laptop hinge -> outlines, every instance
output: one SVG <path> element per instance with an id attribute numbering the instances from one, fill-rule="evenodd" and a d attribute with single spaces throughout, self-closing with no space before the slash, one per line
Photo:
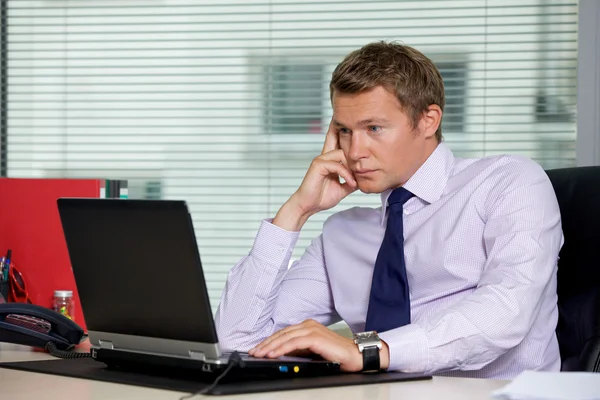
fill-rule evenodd
<path id="1" fill-rule="evenodd" d="M 190 350 L 188 351 L 190 358 L 191 358 L 195 360 L 205 361 L 206 359 L 204 352 Z"/>
<path id="2" fill-rule="evenodd" d="M 100 348 L 110 349 L 114 349 L 114 346 L 112 342 L 110 341 L 102 340 L 97 341 L 99 342 Z"/>

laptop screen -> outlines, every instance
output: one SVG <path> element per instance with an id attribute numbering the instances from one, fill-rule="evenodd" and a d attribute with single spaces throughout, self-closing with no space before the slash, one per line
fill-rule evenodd
<path id="1" fill-rule="evenodd" d="M 149 200 L 87 199 L 58 199 L 58 206 L 66 241 L 88 330 L 141 336 L 210 343 L 217 343 L 213 319 L 191 219 L 184 201 Z"/>

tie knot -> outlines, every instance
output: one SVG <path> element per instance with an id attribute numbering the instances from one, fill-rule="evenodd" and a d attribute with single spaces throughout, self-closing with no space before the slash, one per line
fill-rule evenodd
<path id="1" fill-rule="evenodd" d="M 388 204 L 391 206 L 397 204 L 404 205 L 408 200 L 414 196 L 411 192 L 402 187 L 393 190 L 389 197 L 388 198 Z"/>

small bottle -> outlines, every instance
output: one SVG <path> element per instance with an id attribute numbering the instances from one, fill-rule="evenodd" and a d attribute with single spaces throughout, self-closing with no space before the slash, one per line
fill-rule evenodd
<path id="1" fill-rule="evenodd" d="M 74 309 L 73 292 L 70 290 L 57 290 L 54 292 L 53 305 L 53 310 L 67 317 L 72 320 L 74 320 Z"/>

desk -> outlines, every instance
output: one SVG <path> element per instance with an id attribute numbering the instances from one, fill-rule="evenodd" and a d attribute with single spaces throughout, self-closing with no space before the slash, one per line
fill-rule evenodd
<path id="1" fill-rule="evenodd" d="M 447 400 L 471 400 L 490 399 L 491 392 L 505 385 L 507 381 L 458 378 L 435 377 L 431 380 L 397 383 L 342 387 L 326 389 L 314 389 L 229 396 L 205 396 L 217 400 L 312 400 L 321 398 L 347 400 L 390 400 L 394 399 Z M 121 399 L 126 400 L 178 400 L 184 393 L 95 381 L 4 369 L 0 369 L 0 392 L 3 398 L 14 400 L 34 399 L 57 400 L 72 398 L 87 400 Z M 52 359 L 53 357 L 46 353 L 33 351 L 30 347 L 0 343 L 0 362 L 28 361 Z M 199 399 L 203 396 L 197 396 L 193 399 Z"/>

